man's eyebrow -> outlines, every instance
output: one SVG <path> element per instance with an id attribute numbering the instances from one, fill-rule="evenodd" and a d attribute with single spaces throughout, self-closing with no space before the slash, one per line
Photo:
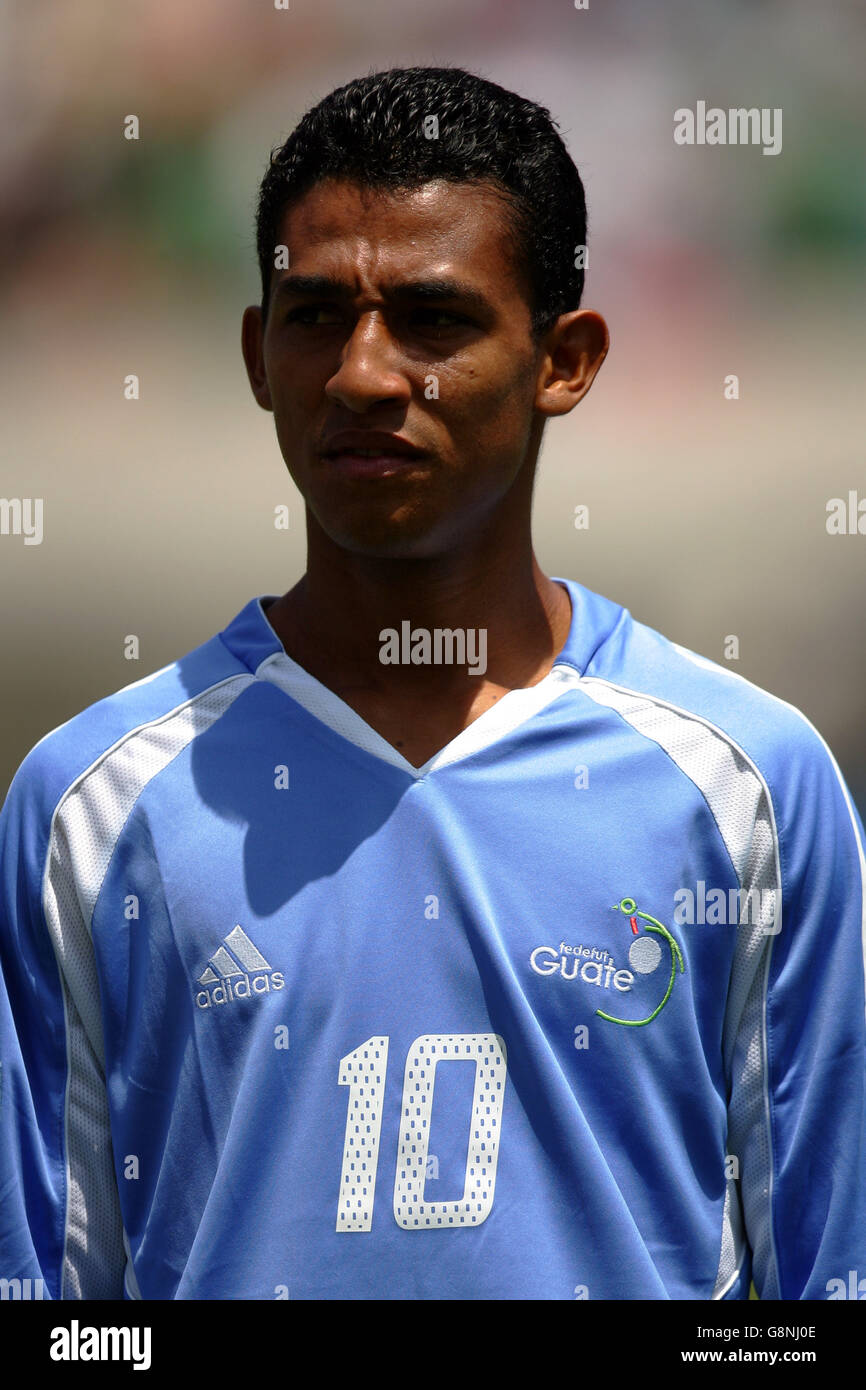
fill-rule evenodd
<path id="1" fill-rule="evenodd" d="M 415 301 L 420 300 L 432 303 L 458 300 L 479 310 L 490 311 L 492 306 L 485 295 L 466 283 L 453 279 L 407 281 L 396 285 L 386 292 L 386 297 L 395 302 Z M 301 296 L 314 296 L 340 300 L 350 300 L 353 296 L 353 288 L 346 283 L 326 276 L 290 275 L 280 280 L 274 290 L 274 297 Z"/>

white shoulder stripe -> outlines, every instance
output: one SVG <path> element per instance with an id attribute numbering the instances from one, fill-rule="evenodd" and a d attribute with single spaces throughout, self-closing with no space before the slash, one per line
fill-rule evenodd
<path id="1" fill-rule="evenodd" d="M 773 940 L 782 927 L 782 884 L 777 826 L 769 788 L 760 770 L 731 736 L 700 715 L 655 696 L 595 677 L 576 676 L 574 686 L 596 702 L 618 712 L 637 732 L 657 743 L 703 795 L 726 847 L 740 885 L 742 907 L 728 991 L 722 1043 L 724 1068 L 731 1092 L 728 1108 L 728 1149 L 740 1162 L 742 1203 L 757 1276 L 765 1298 L 778 1297 L 779 1277 L 772 1222 L 773 1167 L 766 1029 L 766 992 Z M 721 1297 L 743 1260 L 743 1235 L 727 1194 L 714 1296 Z M 761 905 L 756 915 L 751 910 L 755 900 Z"/>
<path id="2" fill-rule="evenodd" d="M 834 754 L 818 729 L 798 707 L 759 687 L 738 672 L 724 668 L 677 644 L 673 644 L 678 653 L 690 660 L 693 664 L 723 675 L 734 681 L 738 681 L 781 705 L 796 716 L 814 735 L 824 748 L 837 779 L 846 804 L 858 854 L 861 882 L 861 933 L 864 969 L 864 977 L 866 977 L 866 852 L 859 830 L 850 794 Z M 866 1009 L 866 994 L 864 994 L 864 1009 Z"/>
<path id="3" fill-rule="evenodd" d="M 93 910 L 119 833 L 146 784 L 161 771 L 198 735 L 210 727 L 254 680 L 251 674 L 237 674 L 186 700 L 168 712 L 127 732 L 87 768 L 66 791 L 54 811 L 43 883 L 43 898 L 50 929 L 58 917 L 57 884 L 74 876 L 74 890 L 88 932 Z M 63 941 L 57 942 L 65 962 Z"/>
<path id="4" fill-rule="evenodd" d="M 704 717 L 661 698 L 595 677 L 581 677 L 577 687 L 601 704 L 617 710 L 636 730 L 658 743 L 704 795 L 741 883 L 747 873 L 749 856 L 753 853 L 756 822 L 761 822 L 773 854 L 772 876 L 779 895 L 776 900 L 768 899 L 767 921 L 762 923 L 767 934 L 778 934 L 782 922 L 781 877 L 776 822 L 769 789 L 761 771 L 731 736 Z"/>
<path id="5" fill-rule="evenodd" d="M 114 1169 L 104 1069 L 105 1061 L 98 978 L 90 931 L 93 911 L 121 830 L 145 786 L 198 735 L 210 727 L 254 680 L 251 674 L 237 674 L 205 690 L 158 717 L 127 732 L 76 779 L 61 798 L 53 814 L 42 884 L 43 912 L 56 957 L 62 986 L 66 1025 L 67 1083 L 65 1102 L 65 1136 L 67 1193 L 61 1297 L 115 1298 L 124 1269 L 122 1230 Z"/>

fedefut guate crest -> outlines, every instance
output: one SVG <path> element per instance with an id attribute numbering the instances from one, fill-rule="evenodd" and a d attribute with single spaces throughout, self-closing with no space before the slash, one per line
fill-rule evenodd
<path id="1" fill-rule="evenodd" d="M 679 945 L 663 923 L 650 914 L 638 909 L 635 900 L 626 896 L 618 903 L 613 905 L 612 910 L 621 912 L 629 918 L 630 927 L 634 937 L 629 949 L 629 965 L 636 974 L 649 976 L 659 968 L 663 957 L 663 949 L 656 937 L 660 937 L 667 942 L 670 952 L 671 967 L 667 988 L 662 999 L 649 1015 L 640 1019 L 627 1019 L 616 1017 L 600 1009 L 596 1009 L 597 1016 L 613 1023 L 631 1027 L 643 1026 L 653 1021 L 665 1006 L 672 994 L 677 972 L 684 973 L 684 963 Z"/>

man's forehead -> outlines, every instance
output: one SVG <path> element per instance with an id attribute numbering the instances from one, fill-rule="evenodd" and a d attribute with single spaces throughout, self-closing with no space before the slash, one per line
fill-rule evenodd
<path id="1" fill-rule="evenodd" d="M 431 254 L 451 266 L 457 261 L 477 261 L 479 269 L 491 269 L 490 260 L 507 256 L 511 238 L 507 210 L 500 195 L 487 184 L 453 183 L 439 179 L 410 190 L 384 190 L 365 188 L 348 181 L 327 179 L 316 184 L 287 209 L 283 217 L 282 232 L 294 264 L 305 250 L 344 252 L 353 255 L 398 257 L 407 268 L 430 268 Z"/>

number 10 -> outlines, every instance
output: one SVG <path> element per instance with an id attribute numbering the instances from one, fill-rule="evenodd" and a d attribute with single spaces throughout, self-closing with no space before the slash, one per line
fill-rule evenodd
<path id="1" fill-rule="evenodd" d="M 393 1202 L 394 1219 L 405 1230 L 478 1226 L 486 1220 L 493 1203 L 508 1057 L 503 1039 L 495 1033 L 421 1035 L 411 1045 L 406 1059 Z M 340 1060 L 338 1084 L 350 1087 L 336 1227 L 337 1232 L 365 1232 L 372 1227 L 382 1114 L 388 1058 L 389 1037 L 379 1036 L 371 1038 Z M 470 1132 L 463 1194 L 458 1200 L 425 1202 L 423 1195 L 436 1069 L 443 1061 L 468 1061 L 476 1064 Z"/>

